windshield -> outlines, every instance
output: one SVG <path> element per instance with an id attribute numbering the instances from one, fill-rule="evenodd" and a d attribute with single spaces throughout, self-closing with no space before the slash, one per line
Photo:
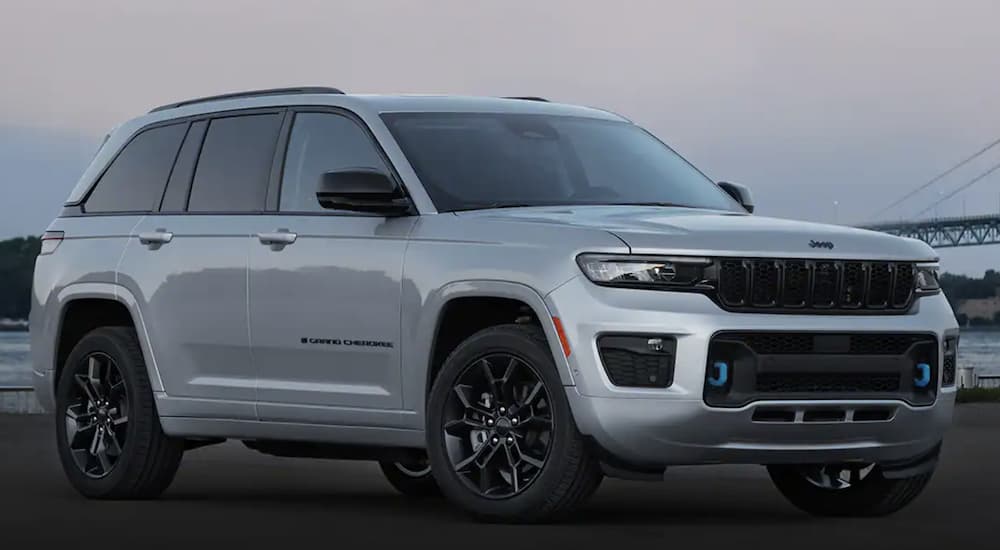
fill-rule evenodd
<path id="1" fill-rule="evenodd" d="M 739 207 L 725 192 L 668 147 L 644 130 L 630 123 L 578 117 L 538 115 L 461 113 L 393 113 L 382 116 L 440 212 L 517 206 L 639 204 L 664 205 L 737 211 Z"/>

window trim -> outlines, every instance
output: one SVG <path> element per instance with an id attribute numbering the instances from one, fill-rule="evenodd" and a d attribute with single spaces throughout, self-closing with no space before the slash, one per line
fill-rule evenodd
<path id="1" fill-rule="evenodd" d="M 382 214 L 333 209 L 322 211 L 301 211 L 295 210 L 281 211 L 280 203 L 285 164 L 291 133 L 294 129 L 294 118 L 301 113 L 322 113 L 347 118 L 357 125 L 367 137 L 381 160 L 391 180 L 402 190 L 404 197 L 409 203 L 415 215 L 420 215 L 419 210 L 396 168 L 368 124 L 356 113 L 343 107 L 316 105 L 290 105 L 287 109 L 287 128 L 283 127 L 284 132 L 279 138 L 278 145 L 284 149 L 277 155 L 272 175 L 277 176 L 270 182 L 274 188 L 274 203 L 267 206 L 274 209 L 266 213 L 277 215 L 304 216 L 362 217 L 372 217 L 385 218 Z M 269 187 L 268 199 L 271 200 L 271 191 Z"/>

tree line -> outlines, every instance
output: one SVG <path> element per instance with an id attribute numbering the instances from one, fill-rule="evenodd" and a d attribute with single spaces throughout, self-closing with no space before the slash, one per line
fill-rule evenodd
<path id="1" fill-rule="evenodd" d="M 996 296 L 1000 290 L 1000 272 L 991 269 L 986 271 L 983 277 L 977 278 L 947 273 L 941 274 L 940 281 L 942 289 L 955 311 L 960 325 L 965 326 L 969 320 L 964 315 L 957 313 L 960 304 L 963 300 L 988 298 Z M 983 319 L 972 319 L 973 324 L 1000 324 L 1000 312 L 997 312 L 991 322 Z"/>
<path id="2" fill-rule="evenodd" d="M 40 248 L 40 239 L 36 237 L 25 237 L 0 241 L 0 318 L 19 319 L 27 319 L 30 307 L 30 294 L 34 262 Z M 991 269 L 986 271 L 983 277 L 977 278 L 946 273 L 941 276 L 940 283 L 946 296 L 956 311 L 960 302 L 967 299 L 993 297 L 1000 288 L 1000 272 Z M 1000 323 L 1000 317 L 993 322 Z"/>

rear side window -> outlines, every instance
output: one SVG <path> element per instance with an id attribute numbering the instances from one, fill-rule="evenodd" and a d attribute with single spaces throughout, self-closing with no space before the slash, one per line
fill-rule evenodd
<path id="1" fill-rule="evenodd" d="M 96 213 L 125 212 L 147 212 L 155 209 L 161 197 L 182 140 L 186 132 L 187 122 L 153 128 L 137 134 L 116 157 L 101 177 L 85 203 L 84 211 Z"/>
<path id="2" fill-rule="evenodd" d="M 268 181 L 282 119 L 281 113 L 269 114 L 235 116 L 211 120 L 202 147 L 191 188 L 188 210 L 194 212 L 251 212 L 264 210 Z"/>
<path id="3" fill-rule="evenodd" d="M 388 173 L 376 147 L 367 133 L 361 126 L 345 116 L 327 113 L 301 113 L 296 115 L 289 140 L 284 166 L 281 188 L 280 210 L 286 212 L 320 212 L 326 210 L 319 205 L 316 194 L 321 175 L 326 172 L 355 168 L 369 168 Z"/>

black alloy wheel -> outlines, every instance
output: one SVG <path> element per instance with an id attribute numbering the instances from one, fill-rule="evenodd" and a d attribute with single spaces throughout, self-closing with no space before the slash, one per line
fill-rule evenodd
<path id="1" fill-rule="evenodd" d="M 550 345 L 541 327 L 522 323 L 488 327 L 466 338 L 447 357 L 433 380 L 426 407 L 427 450 L 434 477 L 443 495 L 479 519 L 492 522 L 534 523 L 564 520 L 594 493 L 604 475 L 589 441 L 578 429 L 555 357 L 561 349 Z"/>
<path id="2" fill-rule="evenodd" d="M 69 481 L 84 496 L 102 499 L 143 499 L 156 497 L 169 486 L 181 461 L 185 447 L 184 440 L 167 436 L 162 428 L 142 351 L 133 327 L 110 326 L 97 328 L 83 336 L 75 345 L 63 364 L 56 389 L 55 430 L 60 462 Z"/>
<path id="3" fill-rule="evenodd" d="M 477 359 L 467 366 L 454 385 L 445 410 L 444 437 L 453 468 L 470 489 L 487 498 L 502 499 L 517 495 L 529 487 L 543 469 L 551 445 L 553 420 L 550 396 L 535 368 L 523 358 L 509 353 L 494 353 Z"/>
<path id="4" fill-rule="evenodd" d="M 123 454 L 127 441 L 129 413 L 129 398 L 124 379 L 115 361 L 104 352 L 95 352 L 84 357 L 78 373 L 73 375 L 75 384 L 64 417 L 67 445 L 77 466 L 83 474 L 90 478 L 101 478 L 107 476 L 114 468 Z"/>

